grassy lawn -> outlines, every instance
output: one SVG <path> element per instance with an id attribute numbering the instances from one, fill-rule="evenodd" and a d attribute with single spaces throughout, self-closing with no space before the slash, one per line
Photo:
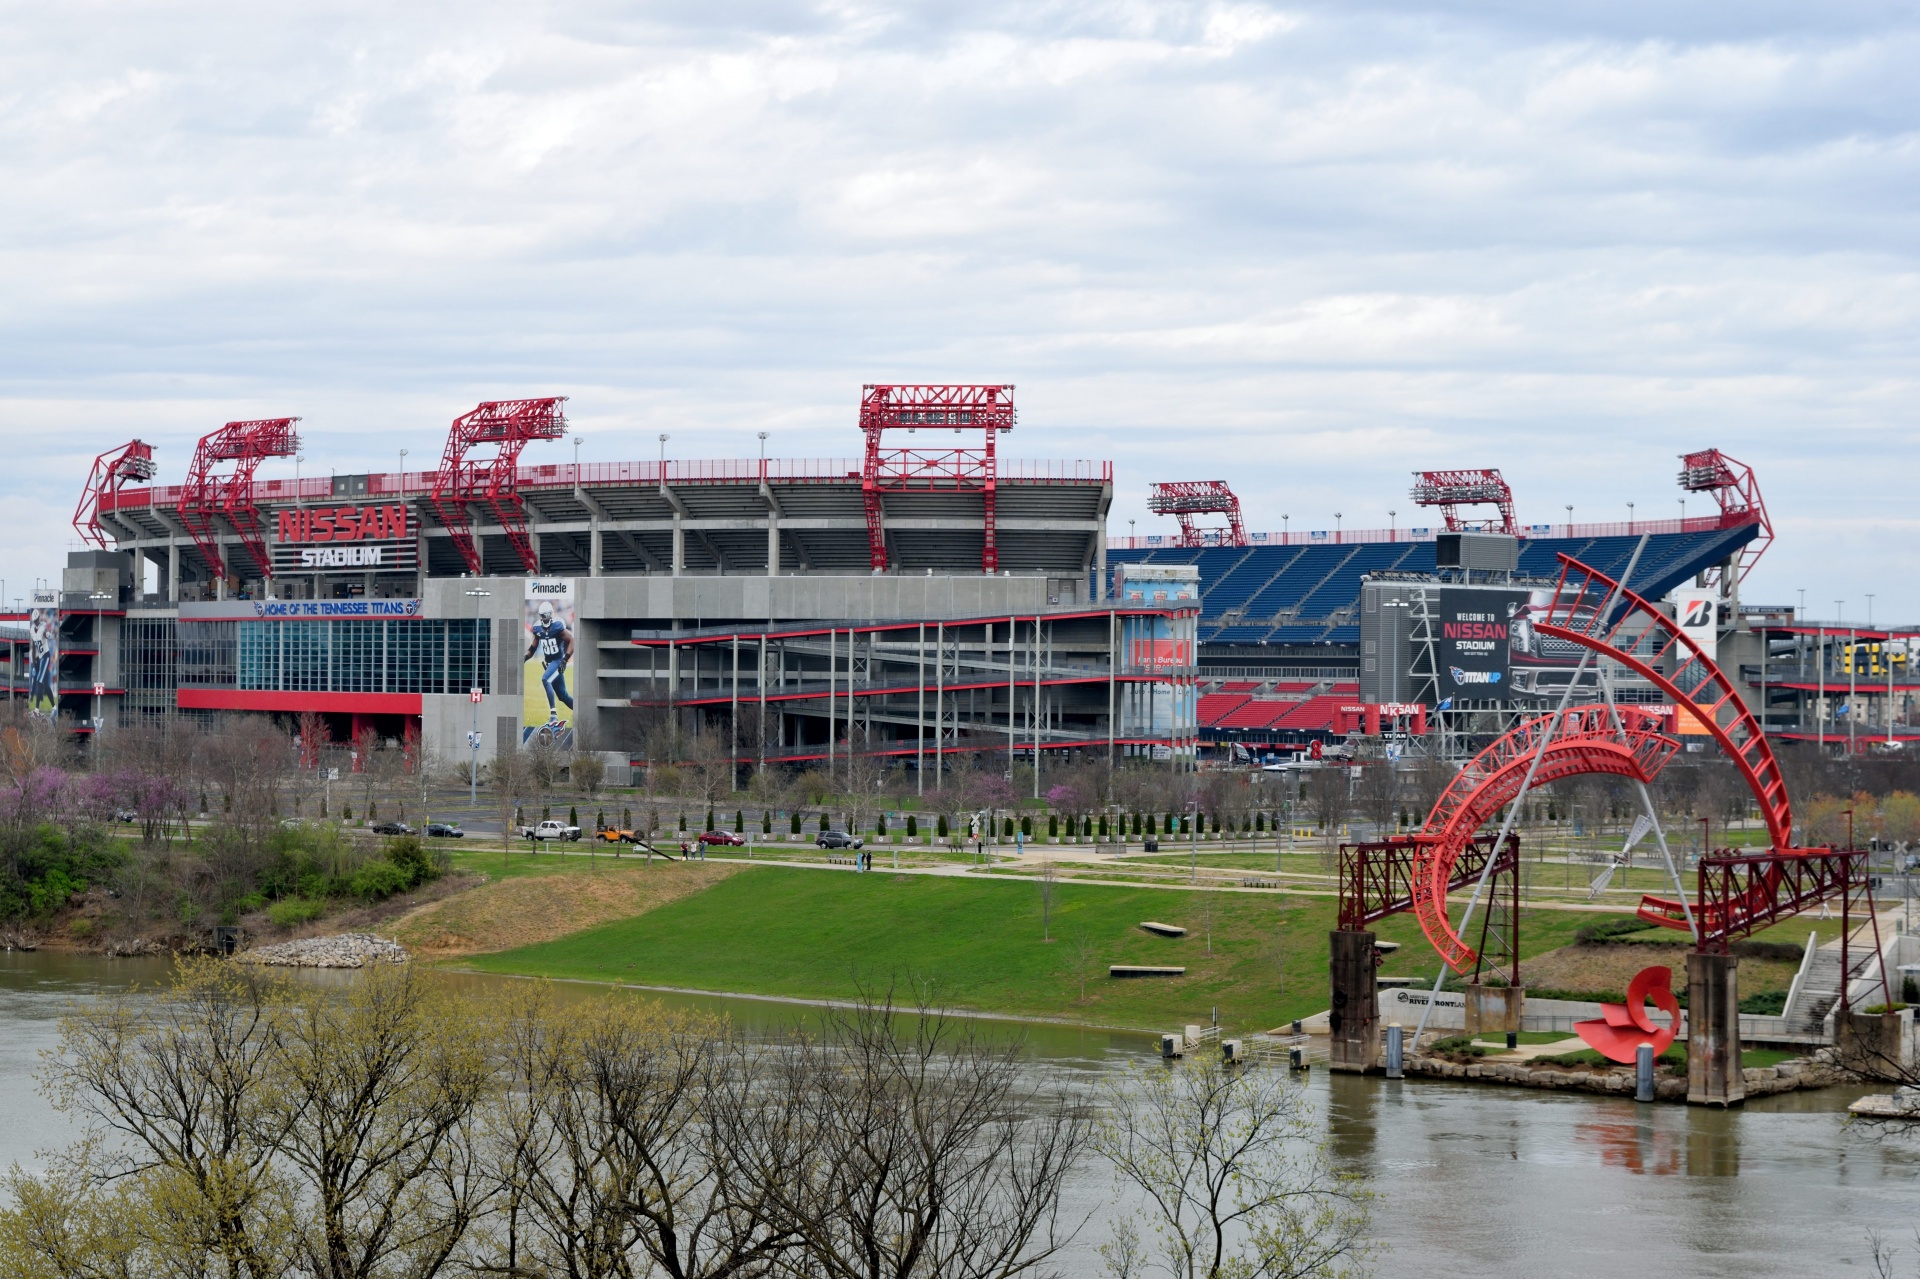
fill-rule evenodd
<path id="1" fill-rule="evenodd" d="M 1758 1049 L 1743 1049 L 1741 1056 L 1742 1069 L 1771 1067 L 1806 1054 L 1797 1051 Z M 1596 1067 L 1616 1067 L 1623 1063 L 1613 1063 L 1592 1049 L 1582 1049 L 1557 1055 L 1551 1059 L 1554 1063 L 1571 1066 Z M 1687 1057 L 1687 1041 L 1680 1039 L 1673 1042 L 1661 1056 L 1662 1063 L 1684 1064 Z"/>
<path id="2" fill-rule="evenodd" d="M 1058 885 L 1049 941 L 1043 941 L 1039 888 L 1034 883 L 804 871 L 759 865 L 653 910 L 547 942 L 463 960 L 463 966 L 488 971 L 809 998 L 847 998 L 861 982 L 933 981 L 942 1001 L 959 1007 L 1157 1030 L 1205 1020 L 1216 1005 L 1223 1023 L 1237 1030 L 1267 1029 L 1326 1008 L 1327 935 L 1336 915 L 1332 899 L 1238 894 L 1207 895 L 1159 889 Z M 1433 973 L 1433 958 L 1412 918 L 1398 917 L 1382 925 L 1381 936 L 1404 944 L 1384 970 Z M 1558 946 L 1591 917 L 1541 912 L 1523 925 L 1530 952 Z M 1186 965 L 1185 978 L 1114 980 L 1104 975 L 1111 962 Z M 1176 939 L 1153 936 L 1137 927 L 1143 919 L 1185 925 L 1190 935 Z M 585 873 L 583 858 L 514 858 L 514 862 L 568 863 L 568 872 Z M 1212 912 L 1211 956 L 1206 935 L 1208 907 Z M 1086 971 L 1086 999 L 1079 994 L 1081 969 Z"/>

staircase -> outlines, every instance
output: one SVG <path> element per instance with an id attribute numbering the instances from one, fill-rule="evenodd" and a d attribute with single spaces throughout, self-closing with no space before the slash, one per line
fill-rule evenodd
<path id="1" fill-rule="evenodd" d="M 1841 946 L 1837 939 L 1811 952 L 1794 984 L 1784 1014 L 1790 1034 L 1820 1035 L 1825 1033 L 1825 1019 L 1839 1000 L 1842 987 Z M 1876 971 L 1878 957 L 1871 943 L 1857 939 L 1849 948 L 1849 979 L 1856 981 Z"/>

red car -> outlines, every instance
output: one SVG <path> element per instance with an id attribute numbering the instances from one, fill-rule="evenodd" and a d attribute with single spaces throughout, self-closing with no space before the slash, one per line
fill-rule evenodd
<path id="1" fill-rule="evenodd" d="M 715 830 L 702 833 L 699 837 L 699 842 L 703 844 L 725 846 L 745 846 L 749 842 L 743 834 Z"/>

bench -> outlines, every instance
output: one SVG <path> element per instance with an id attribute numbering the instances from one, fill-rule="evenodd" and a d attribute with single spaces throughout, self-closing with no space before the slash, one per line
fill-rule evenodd
<path id="1" fill-rule="evenodd" d="M 1109 966 L 1109 978 L 1183 977 L 1186 971 L 1184 966 L 1145 965 L 1132 965 L 1117 964 Z"/>

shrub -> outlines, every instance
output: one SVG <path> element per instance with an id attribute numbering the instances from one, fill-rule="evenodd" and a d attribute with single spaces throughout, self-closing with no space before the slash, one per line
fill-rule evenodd
<path id="1" fill-rule="evenodd" d="M 943 839 L 949 836 L 950 830 L 947 815 L 943 813 L 937 816 L 936 834 Z"/>
<path id="2" fill-rule="evenodd" d="M 387 861 L 402 871 L 406 878 L 405 888 L 410 888 L 438 877 L 442 869 L 435 855 L 416 836 L 401 836 L 388 841 L 384 852 Z"/>
<path id="3" fill-rule="evenodd" d="M 1057 838 L 1059 834 L 1059 822 L 1058 815 L 1050 813 L 1048 833 L 1050 838 Z"/>
<path id="4" fill-rule="evenodd" d="M 1738 1011 L 1743 1014 L 1752 1015 L 1778 1016 L 1783 1014 L 1787 991 L 1773 991 L 1750 994 L 1740 998 L 1738 1005 Z"/>
<path id="5" fill-rule="evenodd" d="M 409 888 L 407 871 L 389 861 L 368 861 L 354 872 L 350 881 L 350 892 L 367 901 L 379 901 Z"/>
<path id="6" fill-rule="evenodd" d="M 1908 1004 L 1901 1002 L 1897 1002 L 1890 1004 L 1876 1004 L 1867 1006 L 1860 1011 L 1867 1015 L 1883 1015 L 1897 1013 L 1908 1008 Z"/>
<path id="7" fill-rule="evenodd" d="M 794 835 L 798 835 L 802 833 L 802 815 L 796 810 L 791 814 L 790 821 L 790 833 Z"/>
<path id="8" fill-rule="evenodd" d="M 270 905 L 267 912 L 269 920 L 277 926 L 285 928 L 317 919 L 324 913 L 324 905 L 322 901 L 290 897 Z"/>
<path id="9" fill-rule="evenodd" d="M 772 819 L 770 810 L 763 810 L 762 831 L 763 836 L 772 834 Z"/>
<path id="10" fill-rule="evenodd" d="M 1575 934 L 1575 942 L 1583 944 L 1609 944 L 1629 935 L 1645 931 L 1651 927 L 1647 922 L 1636 917 L 1613 917 L 1600 919 L 1584 925 Z"/>
<path id="11" fill-rule="evenodd" d="M 1476 1044 L 1470 1036 L 1455 1036 L 1438 1040 L 1430 1047 L 1433 1053 L 1441 1055 L 1470 1056 L 1484 1056 L 1488 1050 L 1484 1045 Z"/>
<path id="12" fill-rule="evenodd" d="M 909 839 L 917 838 L 919 834 L 916 815 L 908 814 L 906 821 L 906 834 Z"/>

